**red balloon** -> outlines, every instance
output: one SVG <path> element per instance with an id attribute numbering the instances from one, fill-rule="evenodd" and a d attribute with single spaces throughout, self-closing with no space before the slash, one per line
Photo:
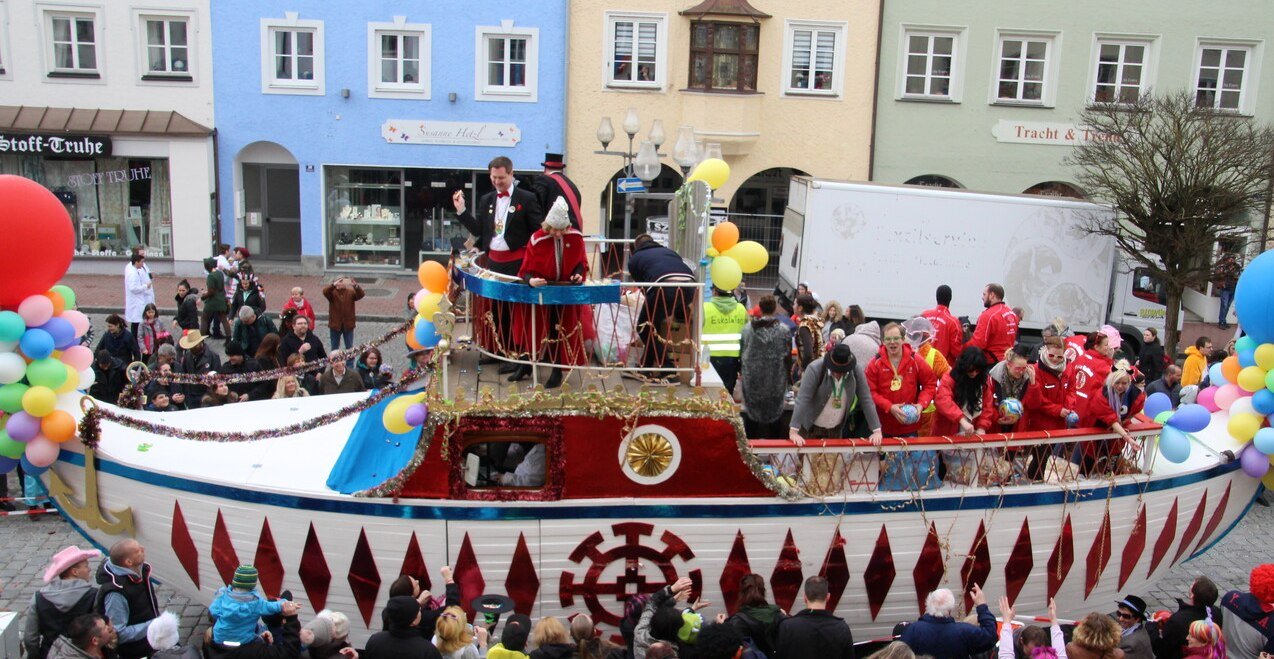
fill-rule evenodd
<path id="1" fill-rule="evenodd" d="M 27 296 L 45 293 L 62 278 L 70 264 L 74 248 L 74 232 L 70 217 L 61 201 L 43 186 L 27 178 L 11 175 L 0 175 L 0 236 L 4 236 L 5 256 L 0 262 L 0 306 L 14 310 Z"/>

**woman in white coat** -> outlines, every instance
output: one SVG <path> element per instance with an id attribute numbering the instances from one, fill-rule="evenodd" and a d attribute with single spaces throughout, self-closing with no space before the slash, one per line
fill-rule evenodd
<path id="1" fill-rule="evenodd" d="M 139 324 L 142 320 L 145 307 L 149 304 L 153 304 L 155 299 L 151 273 L 145 263 L 145 252 L 139 249 L 134 251 L 129 263 L 124 270 L 124 281 L 125 303 L 124 318 L 130 325 L 130 329 L 135 337 Z"/>

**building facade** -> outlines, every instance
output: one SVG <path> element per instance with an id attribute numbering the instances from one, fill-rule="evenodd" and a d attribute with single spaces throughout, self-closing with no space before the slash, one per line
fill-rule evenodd
<path id="1" fill-rule="evenodd" d="M 44 184 L 62 200 L 75 226 L 77 240 L 72 272 L 119 272 L 133 249 L 145 245 L 153 271 L 201 272 L 200 260 L 207 255 L 215 227 L 215 189 L 211 38 L 207 0 L 167 0 L 139 5 L 98 0 L 52 1 L 6 0 L 0 3 L 0 174 L 19 174 Z"/>
<path id="2" fill-rule="evenodd" d="M 864 179 L 868 171 L 879 2 L 875 0 L 812 0 L 800 3 L 736 0 L 679 1 L 660 0 L 578 0 L 571 5 L 567 170 L 585 198 L 586 228 L 618 237 L 623 234 L 624 197 L 612 189 L 622 170 L 622 158 L 594 153 L 602 148 L 597 132 L 603 117 L 609 117 L 616 135 L 608 150 L 626 150 L 629 142 L 622 125 L 631 107 L 642 124 L 633 147 L 650 138 L 654 119 L 663 123 L 662 172 L 650 187 L 652 191 L 674 191 L 683 179 L 672 153 L 682 126 L 690 126 L 705 148 L 716 143 L 732 171 L 729 182 L 715 193 L 733 212 L 780 217 L 786 202 L 788 180 L 795 172 L 842 179 Z M 637 204 L 631 234 L 645 229 L 644 216 L 665 214 L 660 202 Z"/>
<path id="3" fill-rule="evenodd" d="M 464 190 L 472 207 L 478 195 L 490 188 L 486 164 L 498 155 L 511 157 L 519 173 L 538 171 L 545 152 L 562 150 L 567 0 L 519 4 L 457 0 L 410 6 L 385 2 L 297 2 L 229 0 L 215 3 L 213 16 L 221 180 L 222 239 L 248 248 L 259 260 L 299 260 L 307 273 L 335 269 L 413 270 L 421 259 L 445 257 L 452 238 L 466 236 L 450 204 L 453 191 Z"/>

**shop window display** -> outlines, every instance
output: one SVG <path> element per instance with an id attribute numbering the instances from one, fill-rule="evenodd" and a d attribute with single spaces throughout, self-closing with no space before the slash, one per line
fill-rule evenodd
<path id="1" fill-rule="evenodd" d="M 403 195 L 401 170 L 357 169 L 331 166 L 328 170 L 328 221 L 332 229 L 329 233 L 332 247 L 332 264 L 339 266 L 401 267 L 403 261 L 402 232 Z"/>

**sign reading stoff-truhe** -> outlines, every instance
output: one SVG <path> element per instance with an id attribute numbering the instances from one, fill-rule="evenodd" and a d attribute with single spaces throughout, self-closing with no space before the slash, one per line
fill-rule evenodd
<path id="1" fill-rule="evenodd" d="M 106 136 L 86 135 L 15 134 L 0 133 L 0 153 L 10 153 L 66 157 L 83 157 L 90 158 L 110 156 L 112 147 L 111 138 Z"/>

